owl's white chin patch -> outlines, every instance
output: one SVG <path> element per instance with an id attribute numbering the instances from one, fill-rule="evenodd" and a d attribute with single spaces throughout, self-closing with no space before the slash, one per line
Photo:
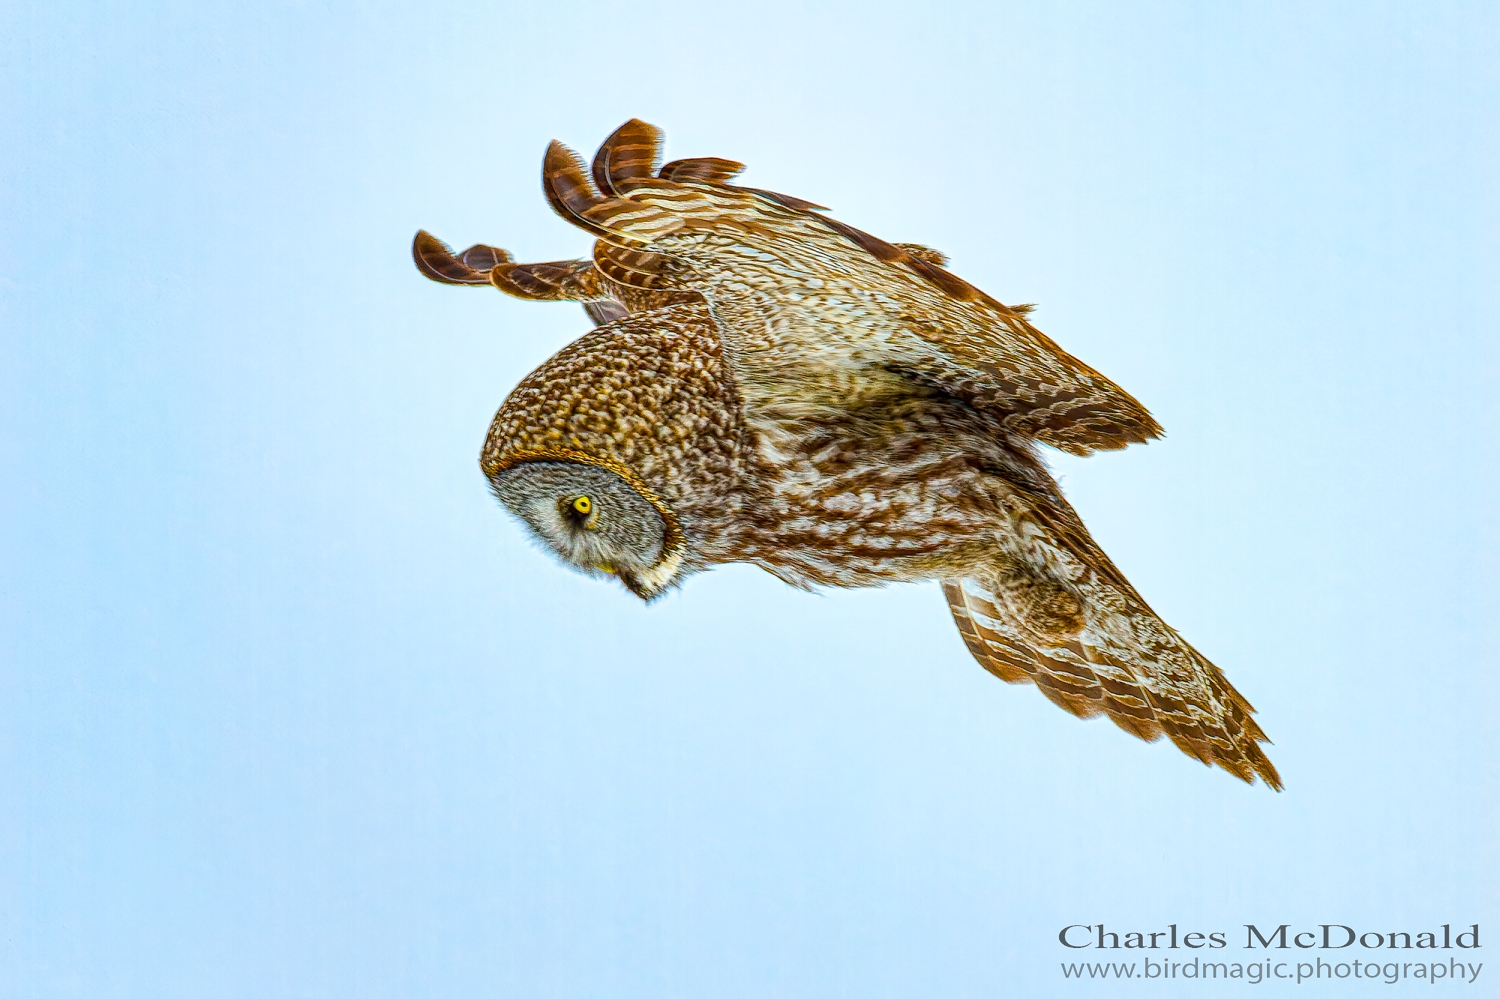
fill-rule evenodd
<path id="1" fill-rule="evenodd" d="M 634 579 L 647 597 L 655 596 L 674 578 L 682 564 L 682 555 L 677 552 L 672 552 L 667 557 L 651 567 L 636 574 Z"/>

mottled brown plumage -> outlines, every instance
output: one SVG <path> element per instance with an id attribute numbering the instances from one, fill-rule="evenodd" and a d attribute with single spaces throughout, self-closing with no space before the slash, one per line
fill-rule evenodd
<path id="1" fill-rule="evenodd" d="M 608 139 L 589 167 L 558 143 L 548 149 L 543 178 L 549 201 L 560 214 L 597 238 L 591 260 L 526 266 L 483 244 L 458 255 L 424 232 L 412 248 L 422 273 L 446 283 L 491 284 L 521 298 L 582 301 L 604 323 L 529 375 L 498 411 L 481 462 L 498 495 L 562 556 L 586 571 L 609 571 L 646 599 L 711 565 L 736 561 L 755 563 L 793 585 L 850 587 L 939 578 L 965 643 L 983 666 L 1008 682 L 1033 682 L 1052 700 L 1081 718 L 1102 714 L 1143 740 L 1165 736 L 1196 759 L 1280 788 L 1249 705 L 1216 669 L 1156 616 L 1091 538 L 1035 451 L 1041 442 L 1079 455 L 1155 438 L 1160 428 L 1137 401 L 1034 329 L 1022 308 L 1008 308 L 947 271 L 941 253 L 913 244 L 891 244 L 822 215 L 818 205 L 775 193 L 728 185 L 743 166 L 719 159 L 678 160 L 660 167 L 660 131 L 633 120 Z"/>

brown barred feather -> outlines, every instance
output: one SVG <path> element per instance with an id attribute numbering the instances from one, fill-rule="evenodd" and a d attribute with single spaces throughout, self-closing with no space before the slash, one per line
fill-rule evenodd
<path id="1" fill-rule="evenodd" d="M 989 671 L 1007 683 L 1031 683 L 1038 668 L 1032 656 L 1030 647 L 1003 633 L 978 622 L 969 608 L 969 595 L 965 593 L 961 580 L 942 580 L 942 587 L 954 620 L 967 647 L 976 660 Z M 987 620 L 993 621 L 996 616 L 992 613 Z"/>
<path id="2" fill-rule="evenodd" d="M 647 290 L 658 290 L 672 288 L 674 283 L 668 273 L 670 259 L 664 255 L 618 247 L 598 240 L 594 247 L 593 264 L 605 278 L 617 284 Z"/>
<path id="3" fill-rule="evenodd" d="M 556 213 L 574 225 L 599 237 L 611 236 L 609 230 L 588 219 L 584 214 L 590 208 L 607 202 L 594 188 L 580 158 L 570 149 L 558 142 L 554 141 L 549 144 L 544 160 L 543 173 L 543 188 L 548 201 Z"/>
<path id="4" fill-rule="evenodd" d="M 507 250 L 483 244 L 475 244 L 456 257 L 445 243 L 425 231 L 419 231 L 414 240 L 413 255 L 419 270 L 428 277 L 442 283 L 468 285 L 492 285 L 510 296 L 530 301 L 580 301 L 596 325 L 622 317 L 629 311 L 589 260 L 523 264 L 514 262 Z M 680 294 L 668 293 L 673 301 L 682 298 Z"/>
<path id="5" fill-rule="evenodd" d="M 509 263 L 496 265 L 490 273 L 490 281 L 500 290 L 514 297 L 536 301 L 590 301 L 611 298 L 610 292 L 602 284 L 591 262 L 584 260 L 525 264 Z"/>
<path id="6" fill-rule="evenodd" d="M 609 136 L 597 151 L 592 164 L 592 174 L 599 191 L 606 195 L 615 196 L 626 194 L 635 180 L 655 177 L 661 160 L 660 152 L 664 136 L 661 129 L 637 119 L 631 119 Z"/>
<path id="7" fill-rule="evenodd" d="M 664 165 L 658 173 L 659 178 L 677 183 L 692 183 L 726 184 L 745 170 L 745 165 L 735 161 L 713 157 L 701 157 L 676 160 Z"/>
<path id="8" fill-rule="evenodd" d="M 477 271 L 488 271 L 501 264 L 510 263 L 514 260 L 508 252 L 500 248 L 482 244 L 475 244 L 464 251 L 459 256 L 464 264 Z"/>
<path id="9" fill-rule="evenodd" d="M 419 230 L 413 240 L 412 253 L 414 262 L 418 270 L 425 276 L 440 283 L 462 285 L 481 285 L 490 283 L 488 274 L 476 270 L 455 256 L 449 246 L 424 230 Z"/>

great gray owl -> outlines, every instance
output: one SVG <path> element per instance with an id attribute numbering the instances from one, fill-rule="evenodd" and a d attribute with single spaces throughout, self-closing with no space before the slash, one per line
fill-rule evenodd
<path id="1" fill-rule="evenodd" d="M 444 283 L 490 285 L 522 298 L 581 301 L 599 325 L 534 371 L 508 397 L 491 425 L 480 463 L 497 497 L 563 560 L 586 573 L 608 573 L 647 601 L 715 563 L 752 562 L 795 586 L 865 586 L 940 579 L 957 626 L 975 659 L 1006 682 L 1034 682 L 1049 699 L 1082 718 L 1101 714 L 1148 742 L 1166 734 L 1183 752 L 1244 779 L 1281 787 L 1250 705 L 1218 670 L 1157 616 L 1093 540 L 1038 456 L 1039 442 L 1079 455 L 1148 440 L 1161 430 L 1139 402 L 1032 327 L 1022 307 L 1007 307 L 945 270 L 943 255 L 921 246 L 885 242 L 820 214 L 821 205 L 729 183 L 742 165 L 710 157 L 659 165 L 660 131 L 632 120 L 604 142 L 589 171 L 573 153 L 554 141 L 543 164 L 544 190 L 559 215 L 597 237 L 591 260 L 522 265 L 494 246 L 477 245 L 456 256 L 432 235 L 419 231 L 412 252 L 421 272 Z"/>

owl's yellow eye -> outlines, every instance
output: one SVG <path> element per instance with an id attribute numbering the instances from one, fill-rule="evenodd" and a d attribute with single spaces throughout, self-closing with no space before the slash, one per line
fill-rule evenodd
<path id="1" fill-rule="evenodd" d="M 583 495 L 574 499 L 571 505 L 573 510 L 579 514 L 587 516 L 592 512 L 593 506 L 590 496 Z"/>

